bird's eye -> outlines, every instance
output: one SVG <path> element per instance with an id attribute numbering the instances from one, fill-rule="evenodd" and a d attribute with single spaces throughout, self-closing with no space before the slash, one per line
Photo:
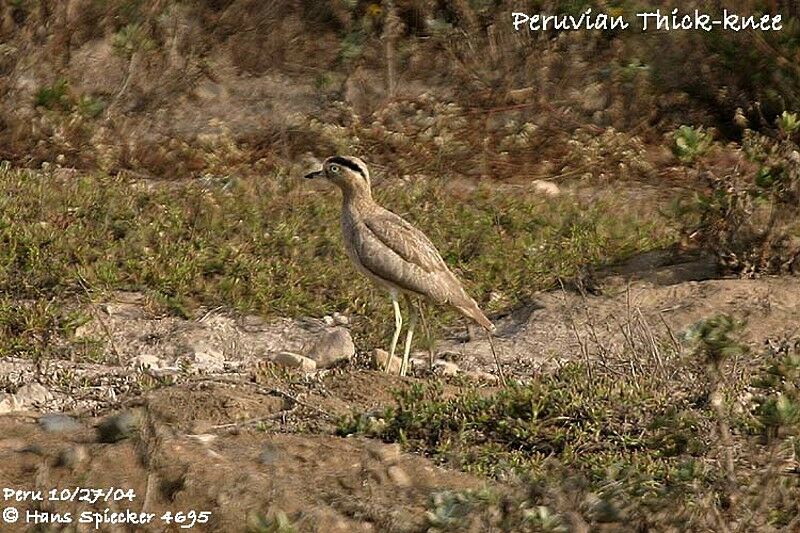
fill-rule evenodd
<path id="1" fill-rule="evenodd" d="M 334 164 L 329 167 L 331 172 L 335 174 L 338 174 L 340 170 L 340 168 L 338 165 Z"/>

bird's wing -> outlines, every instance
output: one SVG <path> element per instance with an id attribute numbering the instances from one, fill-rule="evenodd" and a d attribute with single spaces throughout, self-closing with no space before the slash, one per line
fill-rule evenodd
<path id="1" fill-rule="evenodd" d="M 353 250 L 359 265 L 372 275 L 404 290 L 428 297 L 441 304 L 449 304 L 490 331 L 495 328 L 482 312 L 475 301 L 466 292 L 460 282 L 450 270 L 435 247 L 424 234 L 396 214 L 382 208 L 363 215 L 362 219 L 366 232 L 355 232 L 351 235 Z"/>
<path id="2" fill-rule="evenodd" d="M 364 224 L 382 244 L 391 250 L 406 262 L 416 266 L 428 273 L 435 273 L 449 270 L 441 255 L 425 234 L 391 211 L 383 209 L 375 211 L 364 217 Z"/>

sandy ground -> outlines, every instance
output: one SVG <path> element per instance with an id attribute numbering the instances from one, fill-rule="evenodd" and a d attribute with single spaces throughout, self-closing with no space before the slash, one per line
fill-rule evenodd
<path id="1" fill-rule="evenodd" d="M 265 362 L 275 350 L 300 350 L 327 326 L 320 320 L 264 322 L 256 317 L 232 317 L 208 312 L 194 321 L 149 316 L 130 293 L 101 306 L 84 333 L 106 332 L 108 364 L 53 362 L 38 368 L 26 360 L 0 360 L 7 390 L 27 394 L 27 402 L 0 418 L 0 487 L 39 491 L 68 487 L 134 489 L 134 501 L 4 501 L 4 507 L 71 514 L 76 521 L 82 511 L 126 510 L 154 513 L 156 518 L 139 529 L 106 524 L 105 531 L 178 531 L 161 518 L 165 512 L 209 511 L 207 523 L 195 523 L 194 531 L 240 531 L 259 513 L 266 518 L 284 512 L 300 531 L 425 531 L 425 511 L 434 492 L 482 488 L 488 481 L 437 466 L 424 457 L 401 452 L 398 446 L 366 439 L 335 437 L 336 421 L 344 414 L 377 410 L 393 404 L 392 391 L 408 383 L 431 379 L 425 367 L 405 379 L 372 370 L 361 346 L 357 356 L 330 369 L 308 373 L 284 369 Z M 713 268 L 702 258 L 675 264 L 661 256 L 646 256 L 597 275 L 595 294 L 567 289 L 541 293 L 533 305 L 498 318 L 498 350 L 506 374 L 521 379 L 568 359 L 609 357 L 611 350 L 626 350 L 625 345 L 648 346 L 652 357 L 680 342 L 684 331 L 699 319 L 725 312 L 747 320 L 744 339 L 756 347 L 768 339 L 797 333 L 800 323 L 800 280 L 791 278 L 713 279 Z M 474 371 L 497 373 L 486 340 L 462 335 L 439 343 L 437 356 L 454 362 L 463 374 Z M 456 395 L 465 379 L 447 377 L 446 386 Z M 2 531 L 28 531 L 30 526 L 4 524 Z M 498 385 L 486 379 L 480 383 L 488 392 Z M 42 388 L 24 390 L 23 385 L 37 382 Z M 144 354 L 153 365 L 149 370 L 141 364 Z M 70 418 L 53 418 L 53 412 L 65 412 Z M 90 531 L 89 525 L 78 525 L 77 531 Z"/>

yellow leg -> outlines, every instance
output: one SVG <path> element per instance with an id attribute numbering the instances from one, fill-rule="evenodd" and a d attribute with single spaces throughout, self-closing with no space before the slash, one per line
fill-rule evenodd
<path id="1" fill-rule="evenodd" d="M 406 298 L 410 308 L 410 313 L 409 326 L 406 334 L 403 358 L 400 371 L 400 376 L 405 376 L 407 372 L 409 364 L 409 357 L 413 336 L 418 314 L 416 306 L 414 302 L 411 298 Z"/>
<path id="2" fill-rule="evenodd" d="M 383 371 L 388 373 L 390 368 L 391 362 L 393 360 L 402 327 L 402 318 L 396 292 L 392 290 L 391 297 L 395 315 L 395 331 L 392 340 L 389 357 Z"/>

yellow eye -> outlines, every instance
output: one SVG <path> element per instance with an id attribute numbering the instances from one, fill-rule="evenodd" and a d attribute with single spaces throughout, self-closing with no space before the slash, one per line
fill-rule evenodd
<path id="1" fill-rule="evenodd" d="M 340 168 L 338 165 L 334 164 L 333 164 L 329 167 L 331 172 L 335 174 L 338 174 L 340 170 Z"/>

